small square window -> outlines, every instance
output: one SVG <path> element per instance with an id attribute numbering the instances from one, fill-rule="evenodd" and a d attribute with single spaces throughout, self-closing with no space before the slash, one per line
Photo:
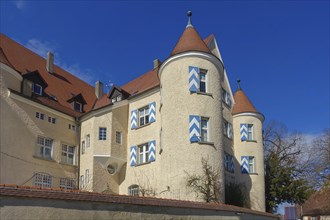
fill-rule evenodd
<path id="1" fill-rule="evenodd" d="M 138 196 L 139 194 L 139 186 L 137 185 L 132 185 L 128 187 L 128 195 L 133 196 Z"/>
<path id="2" fill-rule="evenodd" d="M 42 86 L 41 86 L 38 84 L 33 83 L 32 85 L 32 89 L 33 93 L 37 94 L 38 95 L 42 95 Z"/>
<path id="3" fill-rule="evenodd" d="M 118 131 L 116 131 L 116 143 L 118 144 L 122 144 L 122 132 Z"/>
<path id="4" fill-rule="evenodd" d="M 112 98 L 112 103 L 115 103 L 116 102 L 116 98 Z"/>
<path id="5" fill-rule="evenodd" d="M 117 102 L 122 100 L 122 99 L 121 95 L 120 95 L 116 97 L 116 100 Z"/>
<path id="6" fill-rule="evenodd" d="M 37 141 L 37 145 L 38 151 L 37 156 L 48 159 L 52 159 L 53 147 L 53 140 L 51 139 L 39 136 L 38 135 Z"/>
<path id="7" fill-rule="evenodd" d="M 106 140 L 106 128 L 104 127 L 100 127 L 99 130 L 99 140 Z"/>
<path id="8" fill-rule="evenodd" d="M 34 186 L 38 186 L 42 188 L 51 188 L 52 184 L 52 176 L 51 176 L 47 174 L 40 173 L 36 173 L 34 176 Z"/>
<path id="9" fill-rule="evenodd" d="M 66 144 L 62 144 L 62 151 L 61 158 L 61 162 L 69 164 L 72 164 L 72 166 L 75 162 L 75 148 L 74 146 L 70 146 Z"/>
<path id="10" fill-rule="evenodd" d="M 60 188 L 63 189 L 75 189 L 76 187 L 75 181 L 74 179 L 66 178 L 60 178 Z"/>

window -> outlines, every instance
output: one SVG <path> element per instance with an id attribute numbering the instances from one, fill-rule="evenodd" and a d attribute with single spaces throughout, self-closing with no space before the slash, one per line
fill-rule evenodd
<path id="1" fill-rule="evenodd" d="M 38 151 L 38 156 L 49 159 L 53 158 L 52 157 L 53 140 L 51 139 L 39 136 L 38 137 L 37 142 L 39 153 Z"/>
<path id="2" fill-rule="evenodd" d="M 133 196 L 138 196 L 139 194 L 139 186 L 137 185 L 132 185 L 128 187 L 128 195 Z"/>
<path id="3" fill-rule="evenodd" d="M 206 89 L 206 72 L 202 72 L 202 70 L 199 75 L 200 85 L 199 90 L 200 92 L 204 92 L 204 94 L 207 90 Z"/>
<path id="4" fill-rule="evenodd" d="M 81 112 L 82 112 L 82 104 L 78 102 L 75 101 L 73 104 L 74 106 L 74 110 Z"/>
<path id="5" fill-rule="evenodd" d="M 253 125 L 252 124 L 248 124 L 247 128 L 247 132 L 248 136 L 247 134 L 247 140 L 253 140 Z"/>
<path id="6" fill-rule="evenodd" d="M 104 127 L 100 127 L 99 130 L 99 140 L 106 140 L 106 128 Z"/>
<path id="7" fill-rule="evenodd" d="M 137 164 L 141 164 L 149 162 L 148 161 L 148 152 L 149 150 L 148 143 L 138 146 L 138 153 Z"/>
<path id="8" fill-rule="evenodd" d="M 36 173 L 34 176 L 34 186 L 39 186 L 43 188 L 51 188 L 52 184 L 52 176 L 51 176 L 47 174 L 41 173 Z"/>
<path id="9" fill-rule="evenodd" d="M 72 124 L 69 124 L 69 129 L 75 131 L 76 131 L 76 126 Z"/>
<path id="10" fill-rule="evenodd" d="M 225 169 L 226 171 L 230 171 L 230 168 L 231 156 L 225 152 L 225 159 L 224 157 L 225 161 Z"/>
<path id="11" fill-rule="evenodd" d="M 232 124 L 228 122 L 224 119 L 223 120 L 223 130 L 224 136 L 228 137 L 228 138 L 232 139 Z"/>
<path id="12" fill-rule="evenodd" d="M 36 112 L 36 118 L 43 120 L 44 120 L 44 116 L 46 116 L 42 113 L 38 112 Z"/>
<path id="13" fill-rule="evenodd" d="M 74 160 L 75 158 L 75 148 L 74 146 L 70 146 L 66 144 L 62 144 L 62 151 L 61 158 L 61 162 L 69 164 L 73 164 L 72 165 L 76 162 Z"/>
<path id="14" fill-rule="evenodd" d="M 139 126 L 141 126 L 145 125 L 149 123 L 149 107 L 147 106 L 138 110 L 139 116 Z"/>
<path id="15" fill-rule="evenodd" d="M 80 178 L 80 188 L 83 189 L 85 185 L 83 184 L 85 183 L 84 180 L 84 175 L 81 175 Z"/>
<path id="16" fill-rule="evenodd" d="M 122 132 L 118 131 L 116 131 L 116 143 L 118 144 L 122 144 Z"/>
<path id="17" fill-rule="evenodd" d="M 249 173 L 255 173 L 255 157 L 253 156 L 249 156 L 249 162 L 248 160 L 249 165 L 248 163 L 249 167 L 248 166 L 249 169 Z"/>
<path id="18" fill-rule="evenodd" d="M 42 86 L 41 86 L 38 84 L 33 83 L 32 85 L 32 89 L 33 93 L 40 95 L 42 95 Z"/>
<path id="19" fill-rule="evenodd" d="M 222 95 L 221 93 L 222 100 L 227 106 L 231 107 L 231 100 L 230 95 L 226 90 L 222 89 Z"/>
<path id="20" fill-rule="evenodd" d="M 90 146 L 90 134 L 87 134 L 86 137 L 86 147 L 89 148 Z"/>
<path id="21" fill-rule="evenodd" d="M 56 124 L 56 118 L 50 117 L 48 117 L 48 122 L 54 124 Z"/>
<path id="22" fill-rule="evenodd" d="M 60 188 L 63 189 L 75 189 L 76 187 L 75 181 L 74 179 L 66 178 L 60 178 Z"/>
<path id="23" fill-rule="evenodd" d="M 85 141 L 82 141 L 81 148 L 81 154 L 85 154 Z"/>
<path id="24" fill-rule="evenodd" d="M 122 100 L 122 99 L 121 95 L 120 95 L 116 97 L 116 100 L 117 102 Z"/>
<path id="25" fill-rule="evenodd" d="M 112 103 L 115 103 L 116 102 L 116 98 L 112 98 Z"/>
<path id="26" fill-rule="evenodd" d="M 202 116 L 201 121 L 201 140 L 202 142 L 206 142 L 209 141 L 208 132 L 208 123 L 209 119 L 207 118 L 203 118 Z"/>
<path id="27" fill-rule="evenodd" d="M 85 172 L 85 185 L 87 186 L 89 182 L 89 169 L 86 169 Z"/>

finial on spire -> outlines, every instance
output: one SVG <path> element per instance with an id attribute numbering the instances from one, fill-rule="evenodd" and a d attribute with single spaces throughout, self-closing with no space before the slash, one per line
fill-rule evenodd
<path id="1" fill-rule="evenodd" d="M 237 90 L 241 90 L 241 88 L 240 84 L 241 80 L 239 79 L 237 79 L 237 81 L 238 85 Z"/>
<path id="2" fill-rule="evenodd" d="M 188 19 L 188 23 L 186 27 L 186 28 L 190 27 L 194 27 L 193 26 L 191 22 L 191 20 L 192 12 L 190 11 L 187 12 Z"/>

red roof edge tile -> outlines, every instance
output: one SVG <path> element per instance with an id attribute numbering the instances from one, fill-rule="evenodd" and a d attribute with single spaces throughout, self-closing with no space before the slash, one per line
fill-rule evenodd
<path id="1" fill-rule="evenodd" d="M 235 206 L 218 203 L 209 203 L 188 201 L 168 199 L 163 199 L 151 197 L 141 197 L 122 195 L 115 195 L 100 193 L 81 191 L 72 190 L 54 189 L 48 188 L 44 189 L 39 187 L 36 188 L 32 187 L 27 188 L 27 187 L 18 186 L 13 184 L 0 184 L 0 196 L 22 197 L 37 198 L 69 200 L 95 202 L 115 203 L 122 204 L 140 205 L 159 206 L 182 208 L 193 208 L 209 210 L 213 210 L 245 213 L 253 215 L 258 215 L 272 217 L 278 220 L 278 216 L 272 214 L 248 209 Z"/>

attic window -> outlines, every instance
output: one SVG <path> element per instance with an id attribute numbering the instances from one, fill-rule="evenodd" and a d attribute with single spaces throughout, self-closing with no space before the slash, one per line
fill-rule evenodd
<path id="1" fill-rule="evenodd" d="M 119 96 L 112 98 L 112 103 L 118 102 L 122 100 L 122 96 L 121 95 L 117 95 Z"/>
<path id="2" fill-rule="evenodd" d="M 82 112 L 82 104 L 80 102 L 76 102 L 76 100 L 73 104 L 74 110 L 81 112 Z"/>
<path id="3" fill-rule="evenodd" d="M 34 83 L 32 85 L 32 89 L 33 93 L 37 94 L 38 95 L 42 95 L 42 91 L 43 89 L 41 85 Z"/>

